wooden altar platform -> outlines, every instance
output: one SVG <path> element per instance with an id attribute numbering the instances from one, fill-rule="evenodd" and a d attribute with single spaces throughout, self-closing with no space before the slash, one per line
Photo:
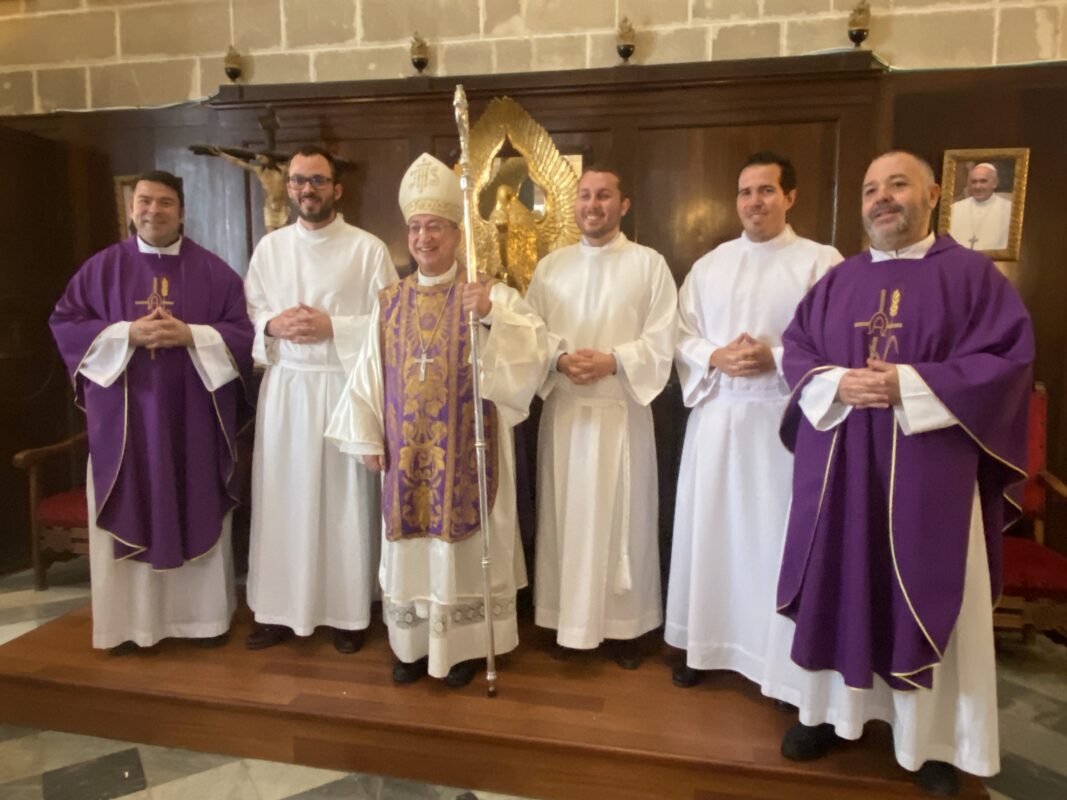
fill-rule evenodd
<path id="1" fill-rule="evenodd" d="M 0 647 L 0 722 L 190 749 L 394 776 L 442 784 L 557 800 L 609 797 L 624 800 L 738 800 L 743 797 L 770 800 L 882 800 L 925 797 L 893 759 L 888 726 L 869 724 L 866 736 L 811 764 L 794 764 L 778 755 L 779 741 L 796 716 L 779 710 L 743 679 L 728 673 L 713 673 L 700 686 L 683 691 L 670 684 L 670 668 L 677 654 L 650 637 L 646 643 L 649 656 L 640 669 L 627 673 L 598 653 L 583 653 L 562 662 L 550 658 L 548 633 L 524 625 L 520 650 L 499 659 L 498 697 L 487 699 L 482 678 L 458 691 L 428 678 L 407 687 L 391 683 L 392 658 L 381 623 L 372 626 L 365 649 L 353 656 L 338 655 L 324 633 L 254 653 L 242 647 L 250 624 L 247 610 L 240 614 L 228 645 L 204 651 L 181 640 L 167 640 L 146 653 L 116 657 L 90 649 L 90 611 L 86 606 Z M 978 780 L 966 778 L 961 798 L 988 797 Z"/>

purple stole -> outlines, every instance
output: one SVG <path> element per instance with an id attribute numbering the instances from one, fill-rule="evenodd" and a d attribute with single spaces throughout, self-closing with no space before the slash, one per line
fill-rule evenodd
<path id="1" fill-rule="evenodd" d="M 178 567 L 209 552 L 219 539 L 224 515 L 236 505 L 234 478 L 238 416 L 247 412 L 240 381 L 233 381 L 212 393 L 205 388 L 185 348 L 168 348 L 153 353 L 138 347 L 120 378 L 106 389 L 84 378 L 78 371 L 95 338 L 113 322 L 136 320 L 158 303 L 185 323 L 211 325 L 220 333 L 243 379 L 250 375 L 253 328 L 247 316 L 242 281 L 221 259 L 185 237 L 178 257 L 139 253 L 135 236 L 95 254 L 74 275 L 50 318 L 51 329 L 73 382 L 76 403 L 86 411 L 96 506 L 95 524 L 113 537 L 115 559 L 132 558 L 162 570 Z"/>
<path id="2" fill-rule="evenodd" d="M 480 521 L 469 330 L 461 301 L 462 275 L 454 283 L 420 287 L 416 273 L 380 292 L 380 339 L 385 388 L 384 428 L 387 465 L 382 486 L 382 509 L 388 541 L 428 537 L 448 542 L 462 541 L 481 529 Z M 489 504 L 492 509 L 498 482 L 495 410 L 491 402 L 483 400 Z"/>
<path id="3" fill-rule="evenodd" d="M 961 607 L 973 497 L 978 486 L 994 598 L 1000 592 L 1002 529 L 1016 511 L 1005 492 L 1025 476 L 1026 425 L 1034 349 L 1031 321 L 1018 295 L 987 257 L 959 246 L 950 237 L 939 237 L 923 259 L 873 262 L 868 252 L 852 257 L 829 272 L 803 299 L 784 338 L 783 370 L 793 392 L 780 428 L 783 442 L 795 455 L 793 497 L 778 589 L 778 611 L 797 622 L 791 658 L 804 669 L 839 671 L 849 687 L 869 689 L 876 674 L 895 690 L 932 686 L 933 667 L 941 661 Z M 911 365 L 960 424 L 907 437 L 898 427 L 892 409 L 853 409 L 843 423 L 825 433 L 814 430 L 797 403 L 810 377 L 834 366 L 861 368 L 872 353 L 890 362 Z"/>

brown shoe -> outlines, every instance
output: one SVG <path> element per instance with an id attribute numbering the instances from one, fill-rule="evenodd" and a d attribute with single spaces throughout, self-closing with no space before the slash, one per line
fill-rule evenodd
<path id="1" fill-rule="evenodd" d="M 259 624 L 247 638 L 245 642 L 246 648 L 250 650 L 258 650 L 272 647 L 285 641 L 294 635 L 293 630 L 286 626 L 271 624 Z"/>
<path id="2" fill-rule="evenodd" d="M 127 640 L 113 647 L 108 650 L 109 655 L 114 656 L 121 656 L 139 652 L 144 649 L 131 640 Z"/>
<path id="3" fill-rule="evenodd" d="M 365 630 L 348 630 L 333 628 L 333 643 L 335 648 L 339 653 L 346 654 L 352 654 L 358 652 L 364 644 L 365 634 Z"/>

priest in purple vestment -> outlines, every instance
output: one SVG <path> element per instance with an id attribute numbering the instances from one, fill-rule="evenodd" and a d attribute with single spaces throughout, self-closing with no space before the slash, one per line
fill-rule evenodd
<path id="1" fill-rule="evenodd" d="M 94 647 L 126 653 L 168 637 L 192 638 L 209 647 L 224 642 L 235 605 L 230 541 L 230 513 L 236 504 L 235 471 L 237 421 L 246 409 L 242 380 L 250 372 L 253 329 L 247 316 L 241 278 L 223 261 L 182 234 L 184 195 L 180 177 L 156 170 L 138 177 L 128 213 L 137 234 L 94 255 L 75 273 L 49 321 L 72 380 L 76 403 L 86 412 L 90 459 L 87 472 Z"/>
<path id="2" fill-rule="evenodd" d="M 897 758 L 927 790 L 938 793 L 959 789 L 955 767 L 986 776 L 999 768 L 991 611 L 1000 590 L 1001 532 L 1017 511 L 1010 491 L 1024 475 L 1026 415 L 1034 352 L 1031 321 L 1017 293 L 988 258 L 930 232 L 929 219 L 940 193 L 929 165 L 909 153 L 891 152 L 871 162 L 862 189 L 863 220 L 872 249 L 845 261 L 815 285 L 799 306 L 784 339 L 783 372 L 793 391 L 781 425 L 782 440 L 795 454 L 793 496 L 776 602 L 792 639 L 777 650 L 778 664 L 768 664 L 764 692 L 800 707 L 800 721 L 783 738 L 782 755 L 797 760 L 818 758 L 840 738 L 858 738 L 867 719 L 883 719 L 893 726 Z"/>

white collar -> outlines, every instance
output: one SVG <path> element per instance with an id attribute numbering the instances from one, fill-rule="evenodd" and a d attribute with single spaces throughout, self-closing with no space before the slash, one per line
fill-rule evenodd
<path id="1" fill-rule="evenodd" d="M 877 262 L 896 259 L 920 259 L 924 257 L 934 243 L 935 239 L 934 233 L 930 232 L 927 237 L 917 242 L 895 251 L 884 251 L 878 250 L 872 247 L 870 251 L 873 262 Z"/>
<path id="2" fill-rule="evenodd" d="M 436 276 L 427 276 L 418 269 L 418 285 L 423 286 L 434 286 L 454 281 L 458 270 L 458 262 L 454 261 L 451 267 L 446 272 Z"/>
<path id="3" fill-rule="evenodd" d="M 170 256 L 179 255 L 180 248 L 183 240 L 183 236 L 179 236 L 177 240 L 171 244 L 164 247 L 155 247 L 143 241 L 139 235 L 136 237 L 139 252 L 147 254 L 154 254 L 158 256 L 166 255 Z"/>
<path id="4" fill-rule="evenodd" d="M 742 232 L 740 239 L 744 246 L 747 248 L 758 250 L 775 250 L 786 247 L 794 242 L 798 238 L 790 225 L 786 224 L 785 228 L 776 236 L 766 241 L 760 242 L 755 242 L 748 237 L 747 232 Z"/>
<path id="5" fill-rule="evenodd" d="M 342 214 L 338 211 L 329 223 L 319 228 L 312 229 L 305 226 L 299 217 L 292 225 L 295 225 L 299 235 L 311 241 L 322 241 L 332 236 L 337 232 L 341 230 L 345 223 Z"/>

